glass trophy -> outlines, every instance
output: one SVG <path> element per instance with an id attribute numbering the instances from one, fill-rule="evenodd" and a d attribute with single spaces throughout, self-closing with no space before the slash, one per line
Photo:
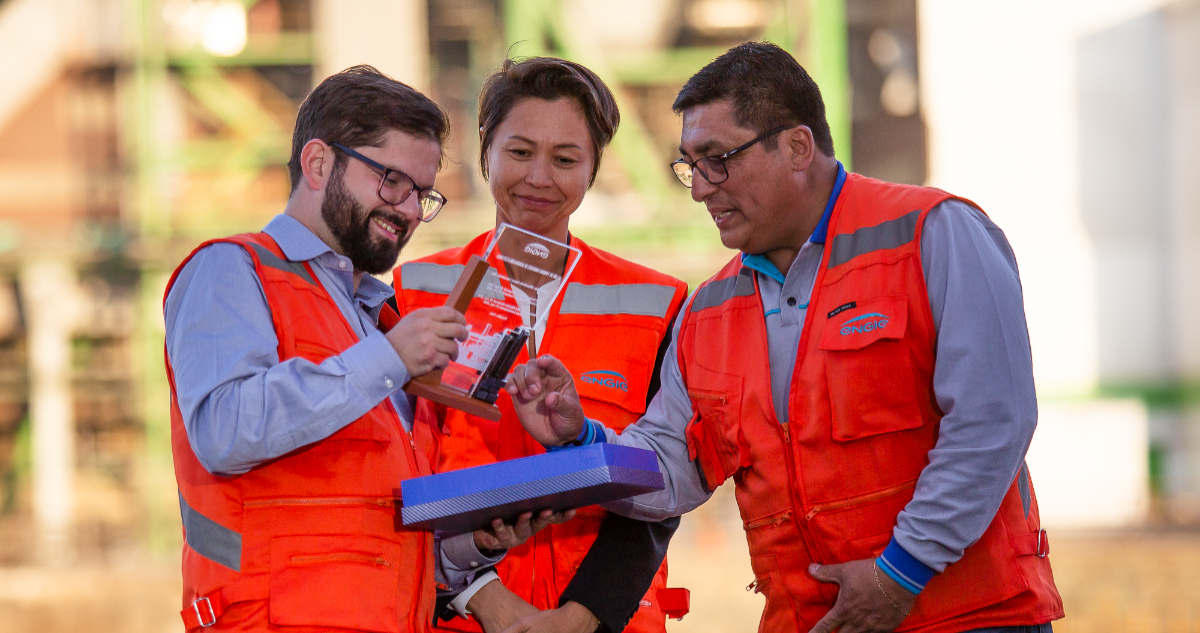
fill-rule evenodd
<path id="1" fill-rule="evenodd" d="M 499 420 L 501 415 L 495 403 L 508 375 L 522 348 L 528 348 L 530 359 L 536 356 L 537 345 L 534 328 L 560 295 L 581 254 L 578 249 L 507 224 L 498 227 L 484 256 L 472 255 L 444 304 L 464 314 L 469 332 L 468 340 L 459 343 L 459 357 L 447 367 L 414 378 L 403 387 L 406 392 L 493 421 Z"/>

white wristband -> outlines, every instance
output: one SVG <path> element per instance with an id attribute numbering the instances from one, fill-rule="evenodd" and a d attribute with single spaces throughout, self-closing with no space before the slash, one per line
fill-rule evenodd
<path id="1" fill-rule="evenodd" d="M 493 581 L 499 581 L 499 578 L 495 571 L 489 570 L 478 576 L 471 584 L 450 603 L 450 607 L 462 616 L 466 617 L 471 614 L 467 608 L 467 604 L 476 593 L 481 590 L 484 586 Z"/>

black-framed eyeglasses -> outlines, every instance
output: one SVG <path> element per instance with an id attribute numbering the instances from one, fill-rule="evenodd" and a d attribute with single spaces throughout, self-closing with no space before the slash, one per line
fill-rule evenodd
<path id="1" fill-rule="evenodd" d="M 698 170 L 708 182 L 715 185 L 723 183 L 730 177 L 725 164 L 726 160 L 762 141 L 788 128 L 790 126 L 780 126 L 761 135 L 746 143 L 717 156 L 706 156 L 690 162 L 683 157 L 669 164 L 680 182 L 687 188 L 692 188 L 694 171 Z"/>
<path id="2" fill-rule="evenodd" d="M 392 205 L 400 205 L 416 190 L 418 198 L 419 218 L 422 222 L 431 222 L 446 202 L 446 198 L 439 192 L 431 188 L 424 188 L 417 186 L 411 177 L 401 171 L 387 167 L 340 143 L 329 143 L 332 146 L 383 174 L 377 192 L 380 198 L 385 202 Z"/>

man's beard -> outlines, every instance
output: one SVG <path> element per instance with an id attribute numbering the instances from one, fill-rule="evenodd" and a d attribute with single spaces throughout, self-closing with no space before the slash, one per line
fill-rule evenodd
<path id="1" fill-rule="evenodd" d="M 376 275 L 388 272 L 395 266 L 400 252 L 411 236 L 409 230 L 409 221 L 401 215 L 378 210 L 369 212 L 348 193 L 343 178 L 346 163 L 342 163 L 333 173 L 321 209 L 323 219 L 341 248 L 342 253 L 350 259 L 355 269 Z M 401 229 L 401 234 L 396 242 L 373 239 L 370 230 L 372 216 L 379 216 Z"/>

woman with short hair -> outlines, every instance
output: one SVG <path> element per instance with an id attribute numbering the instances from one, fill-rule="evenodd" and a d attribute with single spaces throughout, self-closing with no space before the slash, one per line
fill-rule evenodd
<path id="1" fill-rule="evenodd" d="M 592 71 L 571 61 L 537 56 L 519 61 L 510 60 L 482 86 L 479 109 L 481 168 L 496 203 L 496 226 L 506 223 L 579 249 L 583 254 L 553 305 L 524 319 L 536 354 L 552 354 L 581 375 L 600 370 L 616 380 L 576 381 L 585 410 L 619 430 L 639 419 L 657 388 L 657 358 L 666 347 L 674 318 L 686 296 L 686 283 L 590 246 L 569 233 L 569 221 L 596 177 L 603 151 L 619 125 L 619 112 L 612 93 Z M 564 605 L 556 612 L 534 616 L 555 630 L 594 630 L 665 631 L 665 617 L 658 599 L 666 580 L 665 549 L 678 520 L 651 525 L 610 514 L 597 507 L 580 508 L 573 521 L 550 527 L 509 553 L 496 569 L 503 584 L 485 572 L 452 604 L 461 613 L 484 600 L 509 604 L 511 619 L 455 620 L 442 624 L 447 630 L 468 631 L 501 629 L 520 616 Z M 498 424 L 429 402 L 421 406 L 434 432 L 434 471 L 441 472 L 540 453 L 544 450 L 521 426 L 505 392 L 497 403 L 504 415 Z M 443 268 L 462 266 L 474 255 L 483 255 L 495 235 L 492 230 L 461 246 L 398 267 L 394 276 L 400 313 L 443 304 L 450 289 L 437 287 L 432 278 L 446 279 Z M 515 362 L 527 362 L 528 349 Z"/>

